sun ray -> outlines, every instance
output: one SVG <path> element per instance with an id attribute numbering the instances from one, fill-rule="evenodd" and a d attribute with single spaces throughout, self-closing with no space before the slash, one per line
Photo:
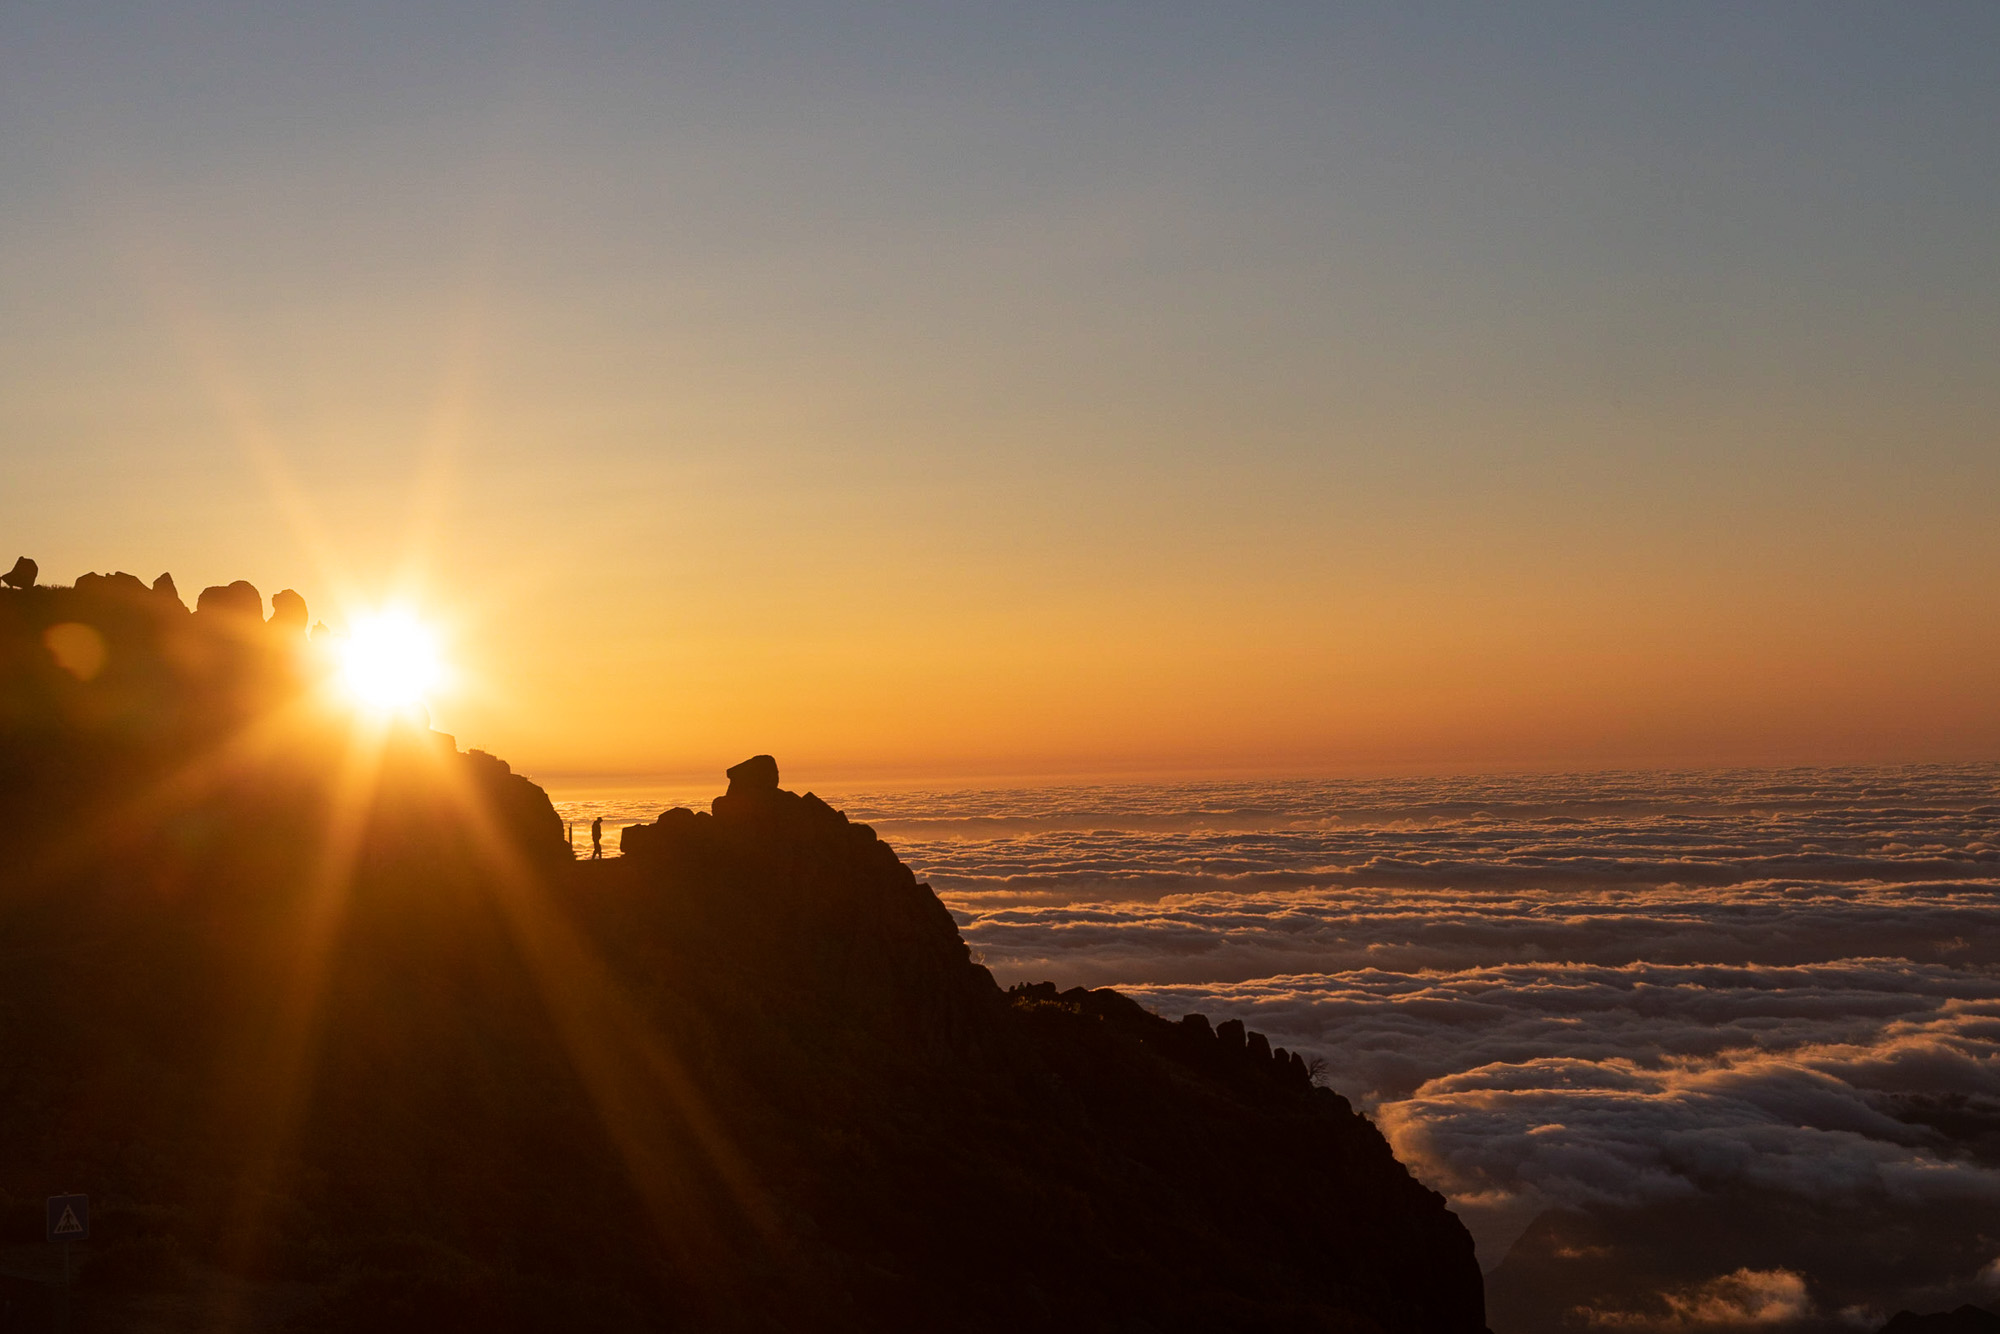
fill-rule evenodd
<path id="1" fill-rule="evenodd" d="M 333 738 L 341 745 L 325 794 L 321 831 L 302 878 L 289 956 L 276 974 L 281 983 L 265 1004 L 246 1014 L 230 1076 L 215 1092 L 218 1116 L 248 1118 L 229 1215 L 235 1222 L 225 1245 L 233 1268 L 251 1263 L 261 1242 L 264 1207 L 311 1090 L 315 1030 L 327 969 L 337 941 L 383 758 L 401 722 L 389 716 L 363 716 L 339 725 L 319 701 L 304 692 L 284 705 L 261 712 L 121 804 L 96 823 L 90 841 L 62 840 L 16 874 L 22 887 L 58 888 L 109 855 L 129 851 L 181 814 L 227 792 L 231 784 L 297 760 L 310 770 L 316 748 Z M 214 1326 L 229 1329 L 242 1313 L 225 1307 Z"/>
<path id="2" fill-rule="evenodd" d="M 683 1138 L 673 1120 L 678 1119 L 745 1217 L 768 1242 L 781 1235 L 771 1201 L 671 1046 L 627 995 L 577 928 L 544 894 L 542 879 L 521 855 L 478 793 L 464 781 L 450 781 L 446 789 L 475 834 L 473 843 L 489 873 L 487 883 L 603 1122 L 618 1148 L 664 1242 L 676 1233 L 669 1221 L 684 1214 L 684 1203 L 666 1188 L 665 1158 Z"/>
<path id="3" fill-rule="evenodd" d="M 263 1243 L 265 1209 L 279 1177 L 286 1148 L 293 1140 L 312 1087 L 318 1021 L 325 981 L 346 909 L 355 868 L 389 737 L 387 724 L 352 729 L 328 802 L 323 835 L 304 887 L 302 907 L 281 992 L 272 998 L 264 1038 L 248 1056 L 241 1088 L 223 1093 L 239 1110 L 252 1112 L 234 1193 L 225 1255 L 233 1272 L 248 1271 Z M 236 1326 L 244 1311 L 227 1295 L 214 1327 L 226 1331 Z"/>
<path id="4" fill-rule="evenodd" d="M 206 313 L 190 282 L 175 273 L 157 241 L 133 234 L 128 250 L 144 287 L 148 290 L 236 448 L 251 468 L 312 566 L 340 603 L 351 599 L 358 590 L 352 586 L 334 540 L 320 520 L 307 489 L 294 474 L 248 380 L 235 369 L 221 329 Z"/>
<path id="5" fill-rule="evenodd" d="M 222 790 L 229 781 L 282 753 L 313 720 L 315 706 L 303 698 L 259 714 L 115 806 L 95 821 L 90 841 L 59 841 L 46 846 L 38 858 L 19 870 L 23 884 L 51 884 L 78 873 L 108 854 L 128 851 L 139 840 L 154 833 L 175 816 Z"/>

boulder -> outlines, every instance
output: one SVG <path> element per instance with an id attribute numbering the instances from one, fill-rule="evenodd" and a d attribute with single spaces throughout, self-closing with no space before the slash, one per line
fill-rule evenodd
<path id="1" fill-rule="evenodd" d="M 246 581 L 238 580 L 226 586 L 211 586 L 202 590 L 197 601 L 196 614 L 263 621 L 262 597 L 255 586 Z"/>
<path id="2" fill-rule="evenodd" d="M 305 632 L 309 619 L 306 601 L 295 590 L 285 589 L 273 595 L 271 600 L 272 612 L 269 622 L 272 629 L 299 636 Z"/>
<path id="3" fill-rule="evenodd" d="M 779 788 L 780 778 L 778 765 L 772 756 L 766 754 L 755 756 L 727 769 L 726 774 L 729 783 L 728 794 L 733 796 L 755 792 L 775 791 Z"/>
<path id="4" fill-rule="evenodd" d="M 655 822 L 627 825 L 617 833 L 617 847 L 622 856 L 645 859 L 659 853 L 674 840 L 686 840 L 693 829 L 697 828 L 702 817 L 688 807 L 676 807 L 663 812 Z"/>
<path id="5" fill-rule="evenodd" d="M 20 556 L 8 574 L 0 576 L 0 584 L 23 589 L 34 586 L 38 576 L 38 564 L 29 557 Z"/>
<path id="6" fill-rule="evenodd" d="M 144 597 L 148 591 L 145 584 L 135 576 L 122 571 L 109 574 L 87 573 L 78 577 L 74 586 L 78 593 L 94 597 Z"/>

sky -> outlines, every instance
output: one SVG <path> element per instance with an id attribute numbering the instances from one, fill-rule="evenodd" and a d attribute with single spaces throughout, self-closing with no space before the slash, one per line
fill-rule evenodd
<path id="1" fill-rule="evenodd" d="M 297 589 L 333 624 L 402 598 L 440 625 L 459 671 L 435 724 L 538 775 L 701 774 L 763 750 L 805 775 L 1313 774 L 1991 759 L 2000 753 L 2000 407 L 1998 10 L 1989 5 L 425 5 L 187 5 L 0 8 L 0 540 L 62 582 L 90 569 Z"/>

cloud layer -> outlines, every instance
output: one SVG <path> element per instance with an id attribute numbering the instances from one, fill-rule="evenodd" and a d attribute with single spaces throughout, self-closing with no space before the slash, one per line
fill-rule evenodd
<path id="1" fill-rule="evenodd" d="M 1129 790 L 1039 794 L 1032 810 L 961 796 L 920 817 L 885 803 L 875 816 L 956 912 L 968 941 L 1000 978 L 1118 985 L 1162 1012 L 1238 1015 L 1285 1046 L 1326 1057 L 1336 1086 L 1372 1111 L 1408 1163 L 1455 1201 L 1494 1262 L 1531 1218 L 1550 1208 L 1615 1210 L 1759 1191 L 1832 1211 L 2000 1206 L 2000 770 L 1989 767 L 1887 772 L 1505 780 L 1462 784 Z M 1655 1299 L 1648 1318 L 1694 1320 L 1700 1301 L 1682 1311 Z"/>
<path id="2" fill-rule="evenodd" d="M 1453 1200 L 1491 1266 L 1523 1238 L 1491 1289 L 1517 1327 L 1828 1329 L 1871 1320 L 1900 1304 L 1993 1298 L 1979 1273 L 2000 1254 L 2000 765 L 1908 769 L 1180 785 L 839 795 L 829 799 L 880 830 L 952 909 L 968 942 L 1000 980 L 1119 986 L 1162 1013 L 1241 1017 L 1280 1045 L 1326 1058 L 1334 1085 L 1375 1116 L 1407 1164 Z"/>

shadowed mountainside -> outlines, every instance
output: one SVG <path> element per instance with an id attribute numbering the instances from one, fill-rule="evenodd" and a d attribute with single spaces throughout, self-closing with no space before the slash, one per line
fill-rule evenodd
<path id="1" fill-rule="evenodd" d="M 784 791 L 768 756 L 739 765 L 709 814 L 677 809 L 625 832 L 622 859 L 574 863 L 544 793 L 497 761 L 410 723 L 360 724 L 320 697 L 326 666 L 294 594 L 267 623 L 256 590 L 212 590 L 190 614 L 171 590 L 124 576 L 70 589 L 0 589 L 0 1045 L 0 1294 L 35 1328 L 54 1249 L 39 1242 L 42 1195 L 87 1190 L 95 1210 L 75 1298 L 75 1329 L 821 1329 L 1310 1330 L 1472 1334 L 1483 1329 L 1481 1280 L 1463 1227 L 1398 1164 L 1373 1126 L 1240 1024 L 1168 1023 L 1115 992 L 995 987 L 939 902 L 874 834 L 816 799 Z"/>

